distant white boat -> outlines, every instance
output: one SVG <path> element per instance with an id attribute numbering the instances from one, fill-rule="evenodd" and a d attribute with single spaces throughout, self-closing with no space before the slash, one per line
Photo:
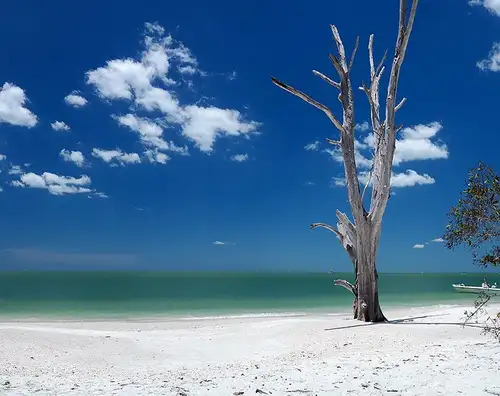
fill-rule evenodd
<path id="1" fill-rule="evenodd" d="M 485 285 L 479 287 L 475 286 L 467 286 L 463 284 L 454 284 L 452 285 L 455 290 L 459 292 L 466 293 L 470 293 L 479 294 L 484 293 L 490 295 L 500 295 L 500 288 L 497 287 L 496 283 L 490 287 L 488 286 L 483 286 Z"/>

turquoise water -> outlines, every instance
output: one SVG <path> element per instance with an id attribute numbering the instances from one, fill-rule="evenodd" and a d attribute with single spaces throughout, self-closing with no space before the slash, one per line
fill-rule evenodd
<path id="1" fill-rule="evenodd" d="M 16 317 L 37 317 L 46 316 L 79 317 L 194 316 L 198 316 L 292 312 L 328 311 L 332 312 L 351 311 L 352 299 L 347 290 L 332 285 L 333 277 L 327 274 L 273 273 L 179 273 L 157 272 L 26 272 L 0 272 L 0 315 Z M 484 274 L 384 274 L 380 276 L 380 297 L 383 307 L 393 307 L 399 305 L 422 305 L 472 303 L 475 295 L 456 293 L 451 286 L 453 282 L 480 286 Z M 500 285 L 500 274 L 488 274 L 487 278 L 490 283 L 496 282 Z M 352 274 L 335 274 L 346 279 L 352 278 Z"/>

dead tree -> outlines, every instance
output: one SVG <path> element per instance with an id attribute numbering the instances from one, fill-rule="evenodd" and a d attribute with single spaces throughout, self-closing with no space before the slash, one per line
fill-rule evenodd
<path id="1" fill-rule="evenodd" d="M 390 185 L 396 136 L 399 129 L 395 123 L 395 115 L 405 102 L 405 97 L 398 103 L 396 99 L 399 77 L 414 22 L 418 0 L 413 0 L 408 14 L 407 0 L 400 0 L 398 35 L 390 73 L 385 106 L 385 120 L 380 116 L 379 85 L 384 69 L 385 54 L 376 68 L 373 53 L 373 35 L 370 36 L 368 48 L 370 69 L 370 86 L 363 85 L 359 89 L 365 92 L 369 102 L 372 129 L 374 136 L 374 150 L 373 165 L 367 185 L 371 183 L 372 189 L 369 211 L 364 210 L 363 197 L 366 185 L 362 195 L 358 178 L 355 158 L 354 135 L 355 120 L 353 87 L 350 76 L 350 71 L 358 48 L 359 38 L 356 42 L 351 57 L 347 59 L 343 42 L 336 27 L 331 24 L 331 29 L 338 53 L 329 57 L 339 77 L 339 82 L 313 69 L 313 73 L 340 91 L 338 98 L 342 105 L 343 115 L 342 124 L 336 117 L 331 109 L 302 92 L 272 77 L 274 84 L 324 112 L 339 132 L 341 138 L 337 140 L 327 139 L 328 143 L 339 146 L 342 152 L 348 197 L 354 223 L 343 213 L 337 211 L 337 228 L 323 223 L 312 224 L 311 228 L 322 227 L 331 231 L 338 237 L 354 266 L 355 278 L 354 285 L 344 280 L 336 280 L 334 284 L 345 287 L 354 294 L 354 318 L 368 322 L 376 322 L 387 321 L 379 305 L 378 290 L 378 276 L 376 268 L 376 258 L 381 232 L 382 220 L 390 194 Z"/>

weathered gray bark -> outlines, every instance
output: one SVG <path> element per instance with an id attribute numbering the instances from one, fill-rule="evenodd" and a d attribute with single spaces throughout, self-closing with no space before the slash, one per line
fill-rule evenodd
<path id="1" fill-rule="evenodd" d="M 378 274 L 376 268 L 376 258 L 381 232 L 382 220 L 390 193 L 390 183 L 396 138 L 399 129 L 395 123 L 395 113 L 405 104 L 406 98 L 397 105 L 396 98 L 400 72 L 413 26 L 418 0 L 412 0 L 412 6 L 408 17 L 407 0 L 400 0 L 398 36 L 392 63 L 385 107 L 385 120 L 381 119 L 380 112 L 379 89 L 380 80 L 385 68 L 383 65 L 387 52 L 378 66 L 375 67 L 373 52 L 373 35 L 370 36 L 368 48 L 370 67 L 370 86 L 363 85 L 360 89 L 366 93 L 370 107 L 370 115 L 375 145 L 373 163 L 369 182 L 372 186 L 372 191 L 369 213 L 364 209 L 363 200 L 366 187 L 361 194 L 355 158 L 354 135 L 354 98 L 350 72 L 359 43 L 359 37 L 348 62 L 343 43 L 336 27 L 331 24 L 331 29 L 339 55 L 330 55 L 330 59 L 339 77 L 339 82 L 313 69 L 313 73 L 341 92 L 338 97 L 341 103 L 343 112 L 342 124 L 330 109 L 304 93 L 272 77 L 273 83 L 324 112 L 340 133 L 340 140 L 327 139 L 328 143 L 338 145 L 342 151 L 347 191 L 354 223 L 344 214 L 337 211 L 337 228 L 323 223 L 312 224 L 311 228 L 323 227 L 335 233 L 347 253 L 354 266 L 355 282 L 352 284 L 344 280 L 336 280 L 335 284 L 343 287 L 352 292 L 354 296 L 353 313 L 356 319 L 373 322 L 386 321 L 379 304 L 378 291 Z"/>

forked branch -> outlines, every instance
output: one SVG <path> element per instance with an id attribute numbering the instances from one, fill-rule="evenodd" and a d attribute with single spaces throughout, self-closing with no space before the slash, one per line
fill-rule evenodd
<path id="1" fill-rule="evenodd" d="M 310 225 L 310 228 L 311 230 L 319 227 L 322 228 L 324 228 L 334 233 L 338 238 L 342 240 L 343 236 L 339 231 L 332 226 L 329 225 L 324 223 L 314 223 Z"/>
<path id="2" fill-rule="evenodd" d="M 329 108 L 317 101 L 312 98 L 306 94 L 280 81 L 273 77 L 271 77 L 273 83 L 284 90 L 296 96 L 315 107 L 325 113 L 339 131 L 343 132 L 344 129 L 342 125 L 336 118 L 333 113 Z"/>
<path id="3" fill-rule="evenodd" d="M 412 5 L 408 18 L 407 15 L 407 0 L 400 0 L 399 21 L 398 35 L 390 74 L 385 107 L 384 135 L 383 144 L 377 147 L 374 160 L 374 173 L 377 177 L 373 180 L 370 210 L 369 216 L 377 229 L 381 227 L 381 221 L 389 198 L 392 163 L 394 155 L 397 128 L 395 124 L 395 114 L 404 104 L 407 99 L 403 99 L 399 104 L 396 103 L 398 83 L 402 64 L 404 60 L 409 40 L 412 30 L 419 0 L 412 0 Z"/>
<path id="4" fill-rule="evenodd" d="M 353 285 L 349 282 L 345 280 L 338 279 L 334 281 L 335 286 L 339 286 L 344 288 L 351 292 L 356 298 L 358 294 L 356 289 L 354 285 Z"/>
<path id="5" fill-rule="evenodd" d="M 353 65 L 357 50 L 358 50 L 359 42 L 360 38 L 359 37 L 359 35 L 356 40 L 355 46 L 352 53 L 349 64 L 349 71 L 351 70 Z"/>
<path id="6" fill-rule="evenodd" d="M 313 70 L 312 73 L 319 77 L 325 81 L 329 84 L 333 86 L 338 89 L 340 89 L 340 83 L 337 82 L 333 80 L 327 76 L 320 72 L 316 70 Z"/>

